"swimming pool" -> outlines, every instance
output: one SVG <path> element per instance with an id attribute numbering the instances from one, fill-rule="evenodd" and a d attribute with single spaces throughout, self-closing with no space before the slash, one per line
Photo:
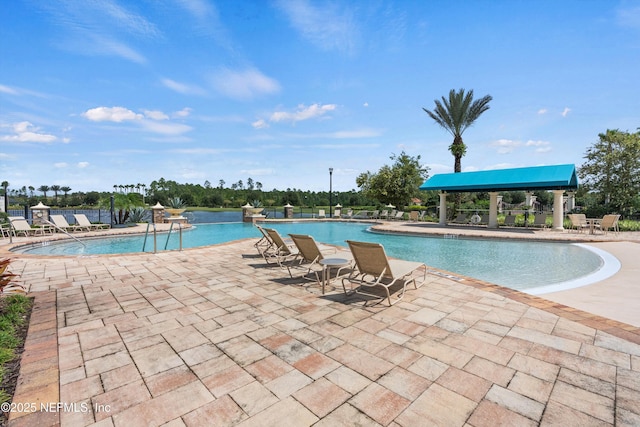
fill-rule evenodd
<path id="1" fill-rule="evenodd" d="M 382 242 L 388 255 L 410 260 L 423 262 L 433 267 L 516 289 L 523 290 L 569 282 L 576 282 L 576 286 L 586 284 L 583 279 L 600 271 L 605 263 L 602 256 L 582 245 L 550 242 L 541 242 L 510 240 L 448 239 L 440 237 L 394 235 L 368 232 L 369 224 L 334 222 L 311 223 L 305 222 L 268 224 L 285 236 L 290 233 L 311 234 L 318 242 L 346 246 L 345 239 Z M 144 236 L 115 236 L 107 238 L 83 239 L 84 245 L 75 241 L 53 242 L 49 244 L 20 248 L 23 253 L 46 255 L 82 255 L 142 252 Z M 197 224 L 192 229 L 183 231 L 183 248 L 204 246 L 260 236 L 258 230 L 249 223 L 222 223 L 218 224 Z M 158 250 L 179 248 L 179 236 L 174 232 L 169 238 L 164 234 L 158 234 L 157 241 Z M 147 240 L 145 252 L 153 251 L 153 244 L 151 235 Z"/>

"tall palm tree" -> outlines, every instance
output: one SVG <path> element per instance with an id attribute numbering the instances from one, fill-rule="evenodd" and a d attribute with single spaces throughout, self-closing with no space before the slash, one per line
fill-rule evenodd
<path id="1" fill-rule="evenodd" d="M 58 203 L 58 192 L 60 191 L 61 187 L 60 185 L 53 185 L 50 187 L 51 191 L 54 191 L 54 195 L 55 203 Z"/>
<path id="2" fill-rule="evenodd" d="M 454 172 L 461 172 L 461 159 L 466 153 L 467 148 L 463 141 L 462 136 L 465 130 L 473 124 L 479 117 L 483 113 L 489 109 L 489 102 L 493 99 L 489 94 L 477 100 L 473 101 L 473 90 L 466 92 L 463 88 L 456 92 L 453 88 L 449 93 L 448 100 L 443 96 L 441 101 L 436 99 L 433 111 L 422 108 L 434 121 L 450 133 L 454 138 L 453 143 L 448 147 L 454 157 Z"/>
<path id="3" fill-rule="evenodd" d="M 59 189 L 64 192 L 63 199 L 66 205 L 68 193 L 72 190 L 70 187 L 66 186 L 63 186 Z"/>
<path id="4" fill-rule="evenodd" d="M 47 192 L 50 191 L 50 187 L 46 185 L 41 185 L 37 190 L 42 192 L 45 199 L 46 201 L 47 196 Z"/>

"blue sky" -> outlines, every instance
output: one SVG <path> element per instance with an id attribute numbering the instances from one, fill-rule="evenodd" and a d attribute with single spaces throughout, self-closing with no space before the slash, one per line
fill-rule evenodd
<path id="1" fill-rule="evenodd" d="M 357 188 L 355 180 L 360 173 L 391 163 L 391 154 L 419 155 L 432 174 L 453 171 L 453 158 L 447 149 L 453 138 L 423 113 L 451 89 L 473 89 L 476 98 L 492 95 L 491 107 L 463 136 L 469 150 L 462 160 L 463 171 L 567 163 L 582 164 L 585 151 L 608 128 L 635 131 L 640 124 L 640 1 L 498 1 L 354 1 L 72 0 L 63 1 L 11 0 L 0 6 L 0 179 L 15 188 L 56 184 L 71 187 L 72 191 L 111 190 L 114 184 L 148 184 L 159 177 L 183 183 L 226 182 L 226 186 L 252 178 L 267 190 L 293 188 L 316 191 L 328 191 L 330 167 L 334 168 L 333 188 L 342 192 Z"/>

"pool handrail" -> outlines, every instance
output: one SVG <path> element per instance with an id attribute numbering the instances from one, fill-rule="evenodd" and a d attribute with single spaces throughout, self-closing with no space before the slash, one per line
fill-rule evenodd
<path id="1" fill-rule="evenodd" d="M 50 221 L 45 219 L 40 219 L 44 222 L 50 225 L 59 231 L 65 234 L 79 243 L 85 247 L 86 247 L 86 244 L 79 239 L 74 236 L 54 223 Z"/>

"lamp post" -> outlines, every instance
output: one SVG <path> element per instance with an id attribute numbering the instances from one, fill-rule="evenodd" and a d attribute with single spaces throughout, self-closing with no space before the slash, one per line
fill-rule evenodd
<path id="1" fill-rule="evenodd" d="M 329 203 L 330 201 L 329 212 L 329 217 L 332 218 L 332 178 L 333 168 L 329 168 L 330 180 Z"/>

